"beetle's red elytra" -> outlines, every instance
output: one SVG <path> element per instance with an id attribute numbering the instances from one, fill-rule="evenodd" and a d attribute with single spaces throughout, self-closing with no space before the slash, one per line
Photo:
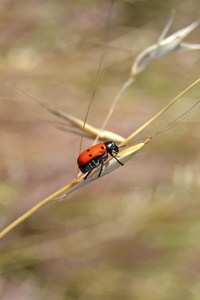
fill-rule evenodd
<path id="1" fill-rule="evenodd" d="M 124 165 L 114 156 L 113 151 L 116 155 L 119 151 L 119 148 L 116 143 L 112 141 L 109 141 L 104 143 L 100 143 L 89 148 L 82 152 L 79 156 L 77 160 L 77 163 L 82 173 L 87 173 L 85 177 L 84 176 L 84 180 L 89 176 L 93 169 L 97 168 L 100 164 L 101 166 L 100 171 L 98 175 L 99 178 L 101 174 L 103 169 L 103 164 L 108 158 L 108 154 L 109 154 L 114 158 L 115 158 L 120 165 Z"/>

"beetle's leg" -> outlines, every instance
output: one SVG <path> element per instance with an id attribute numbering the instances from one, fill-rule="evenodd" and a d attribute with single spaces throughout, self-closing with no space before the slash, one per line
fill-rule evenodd
<path id="1" fill-rule="evenodd" d="M 86 180 L 89 175 L 91 174 L 92 170 L 90 170 L 83 179 Z"/>
<path id="2" fill-rule="evenodd" d="M 103 160 L 101 163 L 100 173 L 99 171 L 98 177 L 100 177 L 103 169 Z"/>
<path id="3" fill-rule="evenodd" d="M 111 156 L 116 159 L 116 160 L 119 164 L 123 166 L 124 164 L 117 159 L 111 152 L 110 154 Z"/>

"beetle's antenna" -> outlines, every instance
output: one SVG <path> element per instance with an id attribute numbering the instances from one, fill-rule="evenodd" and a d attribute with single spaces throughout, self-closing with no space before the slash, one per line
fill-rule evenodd
<path id="1" fill-rule="evenodd" d="M 111 0 L 110 5 L 110 6 L 107 17 L 106 24 L 104 40 L 102 54 L 101 54 L 99 66 L 97 72 L 95 83 L 91 98 L 89 103 L 84 121 L 83 127 L 82 130 L 81 138 L 80 142 L 79 155 L 81 152 L 81 150 L 84 133 L 85 127 L 86 122 L 88 117 L 89 111 L 95 95 L 96 93 L 97 88 L 99 80 L 100 72 L 102 67 L 103 59 L 104 59 L 107 46 L 108 34 L 110 26 L 111 20 L 111 16 L 113 4 L 114 0 Z"/>
<path id="2" fill-rule="evenodd" d="M 127 146 L 125 145 L 121 145 L 123 146 L 118 146 L 118 148 L 121 148 Z"/>

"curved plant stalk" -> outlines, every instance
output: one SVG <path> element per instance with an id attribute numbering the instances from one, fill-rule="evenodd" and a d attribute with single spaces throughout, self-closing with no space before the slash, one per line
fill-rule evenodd
<path id="1" fill-rule="evenodd" d="M 61 200 L 67 196 L 74 191 L 99 178 L 98 176 L 99 172 L 98 168 L 93 174 L 93 175 L 86 179 L 85 181 L 84 178 L 85 176 L 83 175 L 79 178 L 74 179 L 67 185 L 51 195 L 44 199 L 36 205 L 29 210 L 24 214 L 9 225 L 6 228 L 0 232 L 0 239 L 13 229 L 22 222 L 29 217 L 38 210 L 49 202 L 53 200 Z M 148 138 L 147 140 L 143 142 L 122 151 L 118 154 L 118 159 L 123 163 L 127 162 L 130 158 L 134 155 L 142 148 L 146 145 L 149 140 Z M 106 163 L 103 169 L 101 177 L 108 174 L 116 169 L 121 166 L 113 157 L 111 160 Z M 64 193 L 66 193 L 64 195 L 60 196 L 60 195 Z"/>

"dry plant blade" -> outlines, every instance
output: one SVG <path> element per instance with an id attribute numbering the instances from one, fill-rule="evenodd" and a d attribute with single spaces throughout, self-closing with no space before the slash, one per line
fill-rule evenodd
<path id="1" fill-rule="evenodd" d="M 155 115 L 149 120 L 140 127 L 135 131 L 120 144 L 119 146 L 122 146 L 126 144 L 127 143 L 140 132 L 148 126 L 159 117 L 168 109 L 178 100 L 185 94 L 190 90 L 196 85 L 200 82 L 200 78 L 198 79 L 183 91 L 178 95 L 168 104 Z"/>
<path id="2" fill-rule="evenodd" d="M 73 180 L 67 185 L 61 189 L 44 199 L 24 214 L 9 225 L 3 230 L 0 233 L 0 239 L 22 222 L 29 217 L 38 210 L 49 202 L 56 199 L 61 200 L 67 196 L 74 191 L 95 180 L 99 178 L 98 175 L 99 173 L 98 168 L 93 174 L 91 177 L 87 178 L 87 180 L 83 180 L 84 176 L 78 179 L 76 178 Z M 142 143 L 132 146 L 122 151 L 118 154 L 118 159 L 123 163 L 127 162 L 132 156 L 136 154 L 139 150 L 145 146 L 150 139 L 148 139 Z M 121 166 L 114 158 L 112 159 L 106 163 L 103 169 L 101 177 L 113 171 L 119 167 Z M 58 197 L 62 194 L 67 191 L 69 191 L 63 195 L 60 197 Z"/>
<path id="3" fill-rule="evenodd" d="M 50 108 L 50 112 L 62 119 L 69 121 L 73 126 L 79 129 L 80 129 L 80 134 L 82 133 L 83 127 L 84 129 L 84 133 L 86 136 L 90 136 L 92 138 L 96 138 L 94 137 L 99 136 L 101 140 L 110 140 L 110 139 L 116 142 L 122 142 L 125 138 L 117 134 L 110 131 L 106 130 L 101 131 L 101 129 L 98 129 L 86 123 L 84 125 L 84 121 L 83 121 L 55 108 L 51 106 Z"/>
<path id="4" fill-rule="evenodd" d="M 84 121 L 81 120 L 56 108 L 43 102 L 36 99 L 21 89 L 14 87 L 10 86 L 14 89 L 23 95 L 29 98 L 43 107 L 51 113 L 57 117 L 65 121 L 69 121 L 72 126 L 72 132 L 75 127 L 76 133 L 82 134 L 83 129 L 84 127 L 84 135 L 91 138 L 96 138 L 97 135 L 102 140 L 112 140 L 118 143 L 122 142 L 125 138 L 117 134 L 107 130 L 103 130 L 96 128 L 92 126 L 87 123 L 84 124 Z M 79 131 L 76 130 L 78 129 Z"/>

